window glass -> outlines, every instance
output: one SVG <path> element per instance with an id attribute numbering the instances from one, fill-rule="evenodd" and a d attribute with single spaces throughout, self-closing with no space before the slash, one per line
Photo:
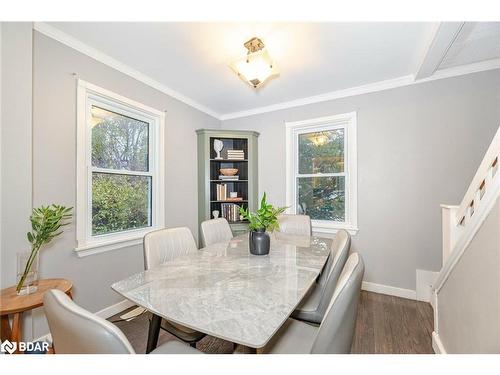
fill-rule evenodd
<path id="1" fill-rule="evenodd" d="M 309 215 L 312 220 L 326 220 L 340 222 L 345 222 L 345 176 L 331 176 L 329 177 L 297 177 L 297 213 Z"/>
<path id="2" fill-rule="evenodd" d="M 93 105 L 91 111 L 92 141 L 92 166 L 99 168 L 122 170 L 145 172 L 149 170 L 149 123 L 120 114 Z"/>
<path id="3" fill-rule="evenodd" d="M 344 129 L 337 129 L 324 131 L 298 134 L 298 174 L 304 174 L 331 173 L 340 173 L 344 172 Z"/>
<path id="4" fill-rule="evenodd" d="M 141 228 L 151 226 L 151 186 L 152 178 L 148 176 L 125 175 L 121 174 L 92 172 L 92 235 L 99 235 L 116 232 Z"/>

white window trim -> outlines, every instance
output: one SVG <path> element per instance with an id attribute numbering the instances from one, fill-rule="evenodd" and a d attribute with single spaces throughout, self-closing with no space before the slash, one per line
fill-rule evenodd
<path id="1" fill-rule="evenodd" d="M 164 151 L 164 135 L 165 113 L 132 100 L 82 80 L 78 80 L 77 89 L 77 194 L 76 217 L 76 235 L 77 245 L 75 249 L 79 257 L 136 245 L 142 243 L 143 236 L 147 233 L 164 227 L 165 218 Z M 152 176 L 152 208 L 151 218 L 152 222 L 150 227 L 96 236 L 91 235 L 92 226 L 91 221 L 91 184 L 92 172 L 90 147 L 91 137 L 91 129 L 88 125 L 90 104 L 96 100 L 102 103 L 108 102 L 115 107 L 122 107 L 125 112 L 132 113 L 140 119 L 146 119 L 150 124 L 150 137 L 152 136 L 149 153 L 150 157 L 150 169 L 153 173 L 145 173 Z"/>
<path id="2" fill-rule="evenodd" d="M 285 122 L 286 134 L 286 205 L 289 207 L 286 212 L 296 214 L 296 185 L 295 178 L 296 164 L 298 159 L 297 144 L 297 135 L 306 132 L 312 132 L 319 129 L 344 128 L 345 132 L 346 151 L 345 156 L 347 161 L 346 186 L 346 221 L 341 223 L 337 222 L 321 220 L 312 220 L 312 228 L 313 232 L 324 233 L 335 233 L 340 229 L 344 229 L 354 235 L 358 232 L 357 211 L 357 116 L 356 112 L 348 113 L 300 121 L 289 122 Z"/>

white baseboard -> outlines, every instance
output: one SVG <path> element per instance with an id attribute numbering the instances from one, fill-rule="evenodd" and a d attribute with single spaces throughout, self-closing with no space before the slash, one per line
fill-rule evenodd
<path id="1" fill-rule="evenodd" d="M 436 354 L 447 354 L 447 353 L 440 338 L 439 334 L 434 331 L 432 333 L 432 345 L 433 349 Z"/>
<path id="2" fill-rule="evenodd" d="M 400 288 L 381 284 L 375 284 L 377 283 L 362 281 L 362 290 L 383 294 L 409 299 L 416 300 L 416 291 L 414 290 Z"/>
<path id="3" fill-rule="evenodd" d="M 98 311 L 95 314 L 100 317 L 106 319 L 107 319 L 116 314 L 121 312 L 135 305 L 134 303 L 128 300 L 124 300 L 122 301 Z"/>

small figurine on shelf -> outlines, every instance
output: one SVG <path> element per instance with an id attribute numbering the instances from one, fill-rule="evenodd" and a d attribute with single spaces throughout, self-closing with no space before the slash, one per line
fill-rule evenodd
<path id="1" fill-rule="evenodd" d="M 213 147 L 216 153 L 216 155 L 215 159 L 218 160 L 222 160 L 221 154 L 220 154 L 224 146 L 222 141 L 217 139 L 214 140 L 214 145 Z"/>
<path id="2" fill-rule="evenodd" d="M 219 216 L 219 211 L 217 210 L 213 210 L 212 213 L 214 219 L 217 219 Z"/>

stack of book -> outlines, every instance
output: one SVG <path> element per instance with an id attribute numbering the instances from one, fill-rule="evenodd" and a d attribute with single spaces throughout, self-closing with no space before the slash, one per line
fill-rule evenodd
<path id="1" fill-rule="evenodd" d="M 244 150 L 230 149 L 228 149 L 227 152 L 227 159 L 234 160 L 243 160 L 245 159 Z"/>
<path id="2" fill-rule="evenodd" d="M 216 187 L 216 200 L 219 201 L 223 201 L 234 202 L 243 201 L 243 197 L 230 197 L 230 195 L 226 184 L 217 184 Z"/>
<path id="3" fill-rule="evenodd" d="M 232 181 L 239 180 L 239 176 L 237 175 L 231 176 L 219 175 L 219 180 L 226 181 Z"/>
<path id="4" fill-rule="evenodd" d="M 217 184 L 216 199 L 219 201 L 228 199 L 227 198 L 228 194 L 227 189 L 227 185 L 223 184 Z"/>
<path id="5" fill-rule="evenodd" d="M 239 205 L 228 203 L 225 203 L 221 204 L 222 217 L 226 219 L 229 222 L 235 222 L 240 221 L 240 212 L 239 214 L 240 207 Z"/>

